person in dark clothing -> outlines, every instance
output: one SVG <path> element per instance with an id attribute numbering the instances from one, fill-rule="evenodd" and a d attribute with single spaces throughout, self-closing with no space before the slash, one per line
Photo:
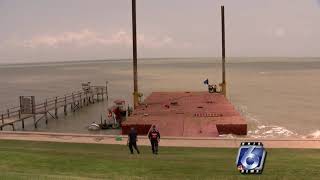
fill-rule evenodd
<path id="1" fill-rule="evenodd" d="M 150 132 L 149 130 L 148 137 L 151 143 L 152 149 L 153 154 L 158 154 L 158 146 L 160 139 L 160 134 L 158 130 L 157 131 L 155 124 L 154 126 L 153 124 L 152 129 Z"/>
<path id="2" fill-rule="evenodd" d="M 128 143 L 127 141 L 131 154 L 133 154 L 133 149 L 134 147 L 139 155 L 140 153 L 140 152 L 137 146 L 137 143 L 136 142 L 138 141 L 137 137 L 137 133 L 135 129 L 132 127 L 129 134 L 128 135 Z"/>

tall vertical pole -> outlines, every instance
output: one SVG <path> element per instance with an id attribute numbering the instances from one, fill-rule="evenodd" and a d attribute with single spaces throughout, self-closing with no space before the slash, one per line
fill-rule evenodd
<path id="1" fill-rule="evenodd" d="M 106 81 L 106 90 L 107 102 L 108 100 L 108 81 Z"/>
<path id="2" fill-rule="evenodd" d="M 136 108 L 138 104 L 138 85 L 137 68 L 137 46 L 136 29 L 136 0 L 132 0 L 132 29 L 133 47 L 133 69 L 134 83 L 134 87 L 133 98 L 134 108 Z"/>
<path id="3" fill-rule="evenodd" d="M 225 63 L 225 19 L 224 10 L 224 6 L 221 6 L 221 20 L 222 36 L 222 81 L 221 86 L 223 95 L 226 97 L 226 80 Z"/>

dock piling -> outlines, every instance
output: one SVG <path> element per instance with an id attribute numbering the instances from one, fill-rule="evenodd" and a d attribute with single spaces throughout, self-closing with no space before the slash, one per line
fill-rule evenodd
<path id="1" fill-rule="evenodd" d="M 102 101 L 104 101 L 104 88 L 102 88 Z"/>
<path id="2" fill-rule="evenodd" d="M 67 97 L 65 95 L 64 100 L 64 115 L 67 115 Z"/>
<path id="3" fill-rule="evenodd" d="M 45 121 L 47 125 L 48 123 L 48 115 L 47 112 L 48 114 L 47 109 L 47 98 L 44 105 Z"/>
<path id="4" fill-rule="evenodd" d="M 94 95 L 92 94 L 91 93 L 92 104 L 96 103 L 95 102 L 94 99 Z"/>
<path id="5" fill-rule="evenodd" d="M 88 107 L 88 96 L 86 91 L 85 94 L 85 103 Z"/>
<path id="6" fill-rule="evenodd" d="M 82 95 L 80 91 L 79 98 L 79 108 L 82 108 Z"/>
<path id="7" fill-rule="evenodd" d="M 58 116 L 58 106 L 57 105 L 58 101 L 58 97 L 56 97 L 55 100 L 55 117 L 57 120 Z"/>
<path id="8" fill-rule="evenodd" d="M 97 102 L 99 102 L 99 92 L 96 94 L 97 98 Z M 98 89 L 97 88 L 97 90 L 98 90 Z"/>
<path id="9" fill-rule="evenodd" d="M 74 102 L 75 104 L 74 97 L 74 93 L 72 93 L 72 97 L 71 110 L 72 111 L 74 112 Z"/>
<path id="10" fill-rule="evenodd" d="M 36 114 L 33 114 L 34 126 L 36 128 L 37 128 L 36 119 Z"/>

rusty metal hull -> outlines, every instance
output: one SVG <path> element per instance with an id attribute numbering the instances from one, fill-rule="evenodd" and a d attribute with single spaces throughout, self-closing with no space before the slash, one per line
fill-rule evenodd
<path id="1" fill-rule="evenodd" d="M 221 93 L 195 92 L 153 92 L 144 102 L 135 109 L 132 115 L 122 125 L 122 134 L 127 134 L 131 127 L 135 127 L 140 135 L 147 134 L 152 125 L 156 125 L 163 136 L 175 136 L 198 137 L 215 137 L 221 134 L 228 134 L 247 135 L 247 125 L 246 121 L 228 100 Z"/>

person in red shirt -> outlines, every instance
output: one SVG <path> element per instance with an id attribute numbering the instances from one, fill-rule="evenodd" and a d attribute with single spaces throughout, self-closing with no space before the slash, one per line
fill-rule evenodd
<path id="1" fill-rule="evenodd" d="M 158 146 L 160 139 L 160 134 L 158 130 L 157 131 L 155 124 L 154 126 L 153 124 L 152 129 L 150 132 L 149 130 L 148 137 L 151 143 L 152 149 L 153 154 L 158 154 Z"/>

